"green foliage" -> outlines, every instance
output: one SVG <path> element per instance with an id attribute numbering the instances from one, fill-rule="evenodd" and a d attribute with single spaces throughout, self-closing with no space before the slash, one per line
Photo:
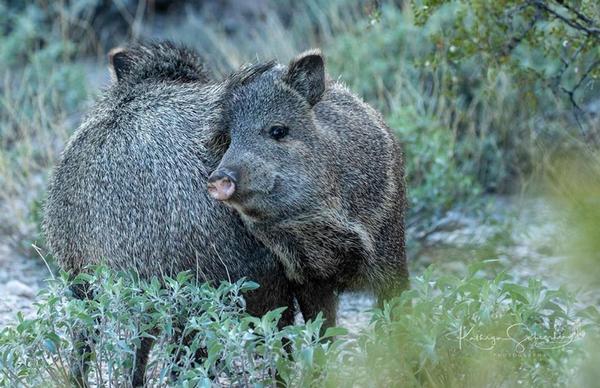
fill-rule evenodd
<path id="1" fill-rule="evenodd" d="M 570 101 L 573 96 L 578 104 L 597 96 L 596 70 L 586 71 L 600 59 L 597 37 L 564 26 L 545 13 L 534 15 L 535 24 L 523 39 L 510 40 L 523 32 L 523 25 L 531 22 L 531 2 L 459 1 L 415 1 L 403 10 L 389 4 L 383 4 L 376 19 L 363 18 L 343 29 L 327 43 L 325 50 L 330 71 L 349 84 L 350 88 L 380 109 L 405 146 L 407 157 L 407 184 L 411 205 L 409 209 L 410 224 L 426 228 L 430 221 L 457 204 L 470 202 L 484 192 L 502 193 L 511 191 L 546 172 L 547 161 L 558 154 L 587 147 L 587 143 L 597 135 L 597 128 Z M 596 15 L 598 6 L 585 1 L 581 9 Z"/>
<path id="2" fill-rule="evenodd" d="M 481 192 L 481 186 L 473 176 L 461 170 L 460 162 L 456 159 L 453 133 L 447 128 L 441 128 L 435 118 L 420 116 L 410 107 L 404 109 L 400 108 L 389 116 L 388 122 L 391 127 L 396 129 L 397 134 L 404 144 L 407 163 L 406 168 L 406 173 L 410 186 L 410 225 L 425 227 L 430 222 L 443 216 L 444 211 L 456 206 L 458 197 L 463 200 L 472 199 Z"/>
<path id="3" fill-rule="evenodd" d="M 16 247 L 23 251 L 30 251 L 31 242 L 40 239 L 37 212 L 45 183 L 45 174 L 57 155 L 60 147 L 74 128 L 72 121 L 82 106 L 87 94 L 85 77 L 82 67 L 72 61 L 75 45 L 68 40 L 62 39 L 59 26 L 67 26 L 66 21 L 58 17 L 55 25 L 48 23 L 49 15 L 34 3 L 10 8 L 3 2 L 0 6 L 0 97 L 0 203 L 0 231 Z"/>
<path id="4" fill-rule="evenodd" d="M 530 139 L 533 133 L 527 113 L 518 101 L 518 93 L 512 79 L 505 74 L 491 74 L 479 80 L 473 78 L 474 73 L 484 71 L 478 62 L 470 62 L 458 67 L 432 61 L 436 48 L 430 41 L 430 29 L 416 27 L 406 14 L 394 7 L 383 7 L 378 22 L 363 21 L 331 42 L 326 52 L 331 73 L 336 74 L 361 96 L 381 109 L 388 122 L 405 145 L 408 191 L 411 202 L 409 209 L 410 223 L 422 227 L 461 201 L 467 202 L 485 191 L 505 189 L 507 183 L 532 157 Z M 524 118 L 514 126 L 507 126 L 506 122 L 514 122 L 514 118 Z M 517 143 L 517 133 L 523 135 Z"/>
<path id="5" fill-rule="evenodd" d="M 333 345 L 318 343 L 322 320 L 279 331 L 277 326 L 282 310 L 275 310 L 258 319 L 245 314 L 242 293 L 258 287 L 255 283 L 240 281 L 234 284 L 222 283 L 218 288 L 193 282 L 190 274 L 180 273 L 176 279 L 166 278 L 162 284 L 156 278 L 149 282 L 139 281 L 134 274 L 115 274 L 104 268 L 98 268 L 89 275 L 79 275 L 71 284 L 89 284 L 88 291 L 94 298 L 82 300 L 73 298 L 67 277 L 64 273 L 40 294 L 36 319 L 25 319 L 19 315 L 17 325 L 4 329 L 0 334 L 0 368 L 3 374 L 0 385 L 9 387 L 18 384 L 29 386 L 69 386 L 69 361 L 81 333 L 95 333 L 87 343 L 92 350 L 90 378 L 101 386 L 112 385 L 122 386 L 130 384 L 132 366 L 136 348 L 144 337 L 154 338 L 156 342 L 148 368 L 149 386 L 165 386 L 172 372 L 180 374 L 181 383 L 188 386 L 203 385 L 212 378 L 226 378 L 231 384 L 250 385 L 256 383 L 270 383 L 274 381 L 274 368 L 280 366 L 282 379 L 291 382 L 314 372 L 313 360 L 307 359 L 306 348 L 315 353 L 333 350 Z M 284 346 L 284 338 L 289 338 L 295 350 L 293 358 L 288 361 Z M 194 365 L 194 355 L 201 347 L 205 349 L 207 357 Z M 176 363 L 177 354 L 181 359 Z"/>
<path id="6" fill-rule="evenodd" d="M 563 290 L 550 290 L 534 279 L 526 286 L 515 284 L 504 271 L 491 279 L 483 275 L 484 262 L 472 265 L 464 279 L 442 274 L 431 268 L 412 280 L 413 288 L 373 312 L 372 325 L 350 338 L 343 329 L 331 328 L 320 338 L 321 320 L 279 329 L 277 323 L 283 310 L 275 310 L 262 317 L 251 317 L 245 313 L 242 293 L 258 286 L 252 282 L 223 283 L 218 287 L 196 283 L 188 273 L 179 274 L 176 279 L 140 281 L 132 274 L 115 274 L 102 267 L 76 278 L 73 283 L 87 283 L 93 299 L 77 300 L 72 297 L 66 275 L 62 275 L 40 294 L 37 316 L 29 320 L 19 316 L 17 324 L 0 331 L 0 386 L 68 386 L 68 362 L 80 332 L 93 333 L 90 377 L 100 386 L 128 385 L 135 350 L 143 337 L 151 336 L 157 340 L 148 367 L 149 387 L 176 383 L 168 378 L 172 372 L 179 373 L 178 386 L 207 386 L 213 383 L 247 386 L 281 384 L 289 386 L 398 386 L 431 387 L 502 385 L 546 386 L 567 385 L 573 377 L 573 368 L 584 356 L 582 336 L 597 332 L 600 315 L 595 308 L 576 309 L 572 296 Z M 193 356 L 201 347 L 207 351 L 204 358 L 196 361 Z M 177 354 L 182 355 L 179 365 L 174 361 Z"/>
<path id="7" fill-rule="evenodd" d="M 572 377 L 569 367 L 570 358 L 579 354 L 581 348 L 577 344 L 583 336 L 580 314 L 572 308 L 573 299 L 563 290 L 548 290 L 539 281 L 531 280 L 527 286 L 516 285 L 507 274 L 502 272 L 492 279 L 481 276 L 480 270 L 486 267 L 486 263 L 477 263 L 469 266 L 469 272 L 463 279 L 440 273 L 430 268 L 412 281 L 413 289 L 374 314 L 375 332 L 364 343 L 365 348 L 380 356 L 377 360 L 386 366 L 379 364 L 387 374 L 380 385 L 406 378 L 414 386 L 487 386 L 491 384 L 501 386 L 566 386 Z M 386 356 L 402 349 L 402 362 Z"/>
<path id="8" fill-rule="evenodd" d="M 576 280 L 579 287 L 596 290 L 600 284 L 600 242 L 597 237 L 600 224 L 600 170 L 600 155 L 597 150 L 592 149 L 588 151 L 569 155 L 556 161 L 549 180 L 546 182 L 548 190 L 552 195 L 555 213 L 563 220 L 566 239 L 562 252 L 567 258 L 562 271 L 569 274 Z M 574 386 L 596 386 L 600 375 L 598 368 L 600 360 L 600 333 L 596 329 L 588 337 L 585 351 L 589 355 L 580 370 Z M 599 321 L 600 317 L 596 309 L 585 309 L 581 311 L 592 320 Z"/>
<path id="9" fill-rule="evenodd" d="M 600 224 L 600 176 L 600 155 L 596 150 L 562 159 L 556 162 L 548 187 L 552 192 L 552 197 L 557 213 L 564 218 L 569 238 L 563 252 L 569 257 L 566 270 L 575 275 L 581 283 L 590 285 L 594 288 L 600 286 L 600 241 L 598 237 L 598 228 Z"/>
<path id="10" fill-rule="evenodd" d="M 544 1 L 531 0 L 525 1 L 506 0 L 498 1 L 476 0 L 412 0 L 416 23 L 425 27 L 436 25 L 430 39 L 437 45 L 436 58 L 457 63 L 475 57 L 487 68 L 501 68 L 509 70 L 529 92 L 564 93 L 563 98 L 567 98 L 576 106 L 599 92 L 597 79 L 600 75 L 600 6 L 597 1 L 590 0 Z M 440 12 L 450 16 L 440 22 Z M 531 96 L 534 100 L 540 96 Z"/>

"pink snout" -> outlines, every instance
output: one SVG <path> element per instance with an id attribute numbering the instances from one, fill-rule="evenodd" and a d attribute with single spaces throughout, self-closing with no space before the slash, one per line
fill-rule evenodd
<path id="1" fill-rule="evenodd" d="M 235 174 L 227 172 L 221 170 L 217 170 L 211 174 L 208 180 L 208 191 L 211 196 L 215 199 L 221 201 L 225 201 L 231 198 L 235 191 L 236 187 L 236 183 Z"/>

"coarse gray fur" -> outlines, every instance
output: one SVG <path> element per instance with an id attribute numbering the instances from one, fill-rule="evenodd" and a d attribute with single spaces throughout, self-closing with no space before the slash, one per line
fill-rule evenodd
<path id="1" fill-rule="evenodd" d="M 207 144 L 208 150 L 222 160 L 210 179 L 211 183 L 224 176 L 235 182 L 235 192 L 224 203 L 238 211 L 249 230 L 261 241 L 275 252 L 285 267 L 287 276 L 295 284 L 295 295 L 305 318 L 312 318 L 322 310 L 329 325 L 335 324 L 337 293 L 345 289 L 370 288 L 376 292 L 380 303 L 408 286 L 404 231 L 405 191 L 402 147 L 379 114 L 340 83 L 331 80 L 325 75 L 323 59 L 319 51 L 308 51 L 296 58 L 287 67 L 270 62 L 247 67 L 229 77 L 228 94 L 224 101 L 223 122 Z M 288 128 L 287 136 L 277 140 L 270 135 L 275 125 Z"/>
<path id="2" fill-rule="evenodd" d="M 203 138 L 220 115 L 219 103 L 225 89 L 218 83 L 210 81 L 197 55 L 191 51 L 165 42 L 113 50 L 110 55 L 113 75 L 117 79 L 101 96 L 68 143 L 50 179 L 45 207 L 43 227 L 49 248 L 61 268 L 73 274 L 83 271 L 86 266 L 103 263 L 115 269 L 137 271 L 142 278 L 174 274 L 189 269 L 203 281 L 237 280 L 246 277 L 260 284 L 260 288 L 245 296 L 249 313 L 259 316 L 276 307 L 289 306 L 281 324 L 290 324 L 293 320 L 293 297 L 281 264 L 273 254 L 247 231 L 236 213 L 211 199 L 204 189 L 209 172 Z M 137 370 L 134 385 L 143 383 L 143 370 Z"/>

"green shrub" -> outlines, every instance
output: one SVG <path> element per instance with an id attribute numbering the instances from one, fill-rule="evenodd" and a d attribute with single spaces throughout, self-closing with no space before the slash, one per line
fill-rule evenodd
<path id="1" fill-rule="evenodd" d="M 285 381 L 294 381 L 304 373 L 312 375 L 315 367 L 303 352 L 306 347 L 312 352 L 331 351 L 332 346 L 318 343 L 322 320 L 280 331 L 276 327 L 283 309 L 273 311 L 258 319 L 245 314 L 242 293 L 259 286 L 251 282 L 223 283 L 218 287 L 193 282 L 190 274 L 182 273 L 175 279 L 166 278 L 163 285 L 156 278 L 149 282 L 142 282 L 133 274 L 115 274 L 100 266 L 90 275 L 80 275 L 70 283 L 64 273 L 40 293 L 36 318 L 26 319 L 19 315 L 17 324 L 0 332 L 0 367 L 2 374 L 0 386 L 69 386 L 69 361 L 81 333 L 96 333 L 88 343 L 93 351 L 90 374 L 90 379 L 100 386 L 114 385 L 121 386 L 130 384 L 133 358 L 142 338 L 151 337 L 157 340 L 148 366 L 149 386 L 164 386 L 172 372 L 181 372 L 181 380 L 188 385 L 205 385 L 210 378 L 225 378 L 232 384 L 250 385 L 256 383 L 273 383 L 275 376 L 272 372 L 277 368 Z M 73 298 L 70 284 L 88 284 L 92 299 L 80 300 Z M 284 348 L 284 337 L 289 338 L 296 351 L 295 358 L 288 360 Z M 200 363 L 194 364 L 193 356 L 200 347 L 206 348 L 207 358 Z M 189 344 L 184 345 L 181 338 L 193 336 Z M 153 331 L 156 326 L 162 329 L 158 335 Z M 177 365 L 175 358 L 179 353 L 182 357 Z M 295 364 L 294 368 L 286 367 L 287 363 Z M 330 331 L 324 335 L 331 336 L 335 331 Z"/>
<path id="2" fill-rule="evenodd" d="M 503 271 L 490 279 L 479 271 L 490 265 L 483 263 L 475 263 L 469 267 L 469 273 L 462 278 L 440 273 L 431 268 L 413 279 L 413 288 L 391 303 L 382 311 L 377 311 L 372 319 L 375 324 L 373 333 L 360 339 L 364 364 L 372 365 L 373 371 L 367 378 L 376 381 L 378 386 L 394 385 L 396 381 L 405 381 L 407 386 L 448 387 L 479 386 L 567 386 L 573 377 L 573 362 L 582 358 L 581 342 L 586 312 L 574 310 L 572 297 L 565 290 L 549 290 L 538 281 L 532 279 L 527 286 L 518 285 Z M 599 322 L 596 317 L 593 325 L 597 331 Z"/>
<path id="3" fill-rule="evenodd" d="M 457 198 L 473 201 L 475 196 L 481 193 L 481 186 L 474 177 L 460 168 L 460 163 L 457 159 L 455 153 L 454 139 L 451 130 L 439 127 L 440 123 L 433 118 L 419 115 L 410 107 L 400 108 L 389 116 L 388 122 L 391 127 L 396 129 L 396 133 L 403 143 L 407 162 L 406 169 L 410 199 L 409 218 L 409 225 L 426 229 L 431 221 L 442 218 L 445 211 L 457 205 Z"/>
<path id="4" fill-rule="evenodd" d="M 480 270 L 489 266 L 480 262 L 470 267 L 468 275 L 462 278 L 441 274 L 432 268 L 412 279 L 413 289 L 373 312 L 372 324 L 355 336 L 348 336 L 343 329 L 329 328 L 324 337 L 338 336 L 333 342 L 319 341 L 320 320 L 277 330 L 281 310 L 274 311 L 259 319 L 245 314 L 242 293 L 257 286 L 251 282 L 223 283 L 218 287 L 195 283 L 189 274 L 183 273 L 176 278 L 141 283 L 133 274 L 115 274 L 103 268 L 75 279 L 74 283 L 87 282 L 95 298 L 88 300 L 73 299 L 65 273 L 40 294 L 37 317 L 28 320 L 19 315 L 17 323 L 0 331 L 0 386 L 68 386 L 68 361 L 80 331 L 93 333 L 90 379 L 101 386 L 129 384 L 131 366 L 136 347 L 144 336 L 155 336 L 156 342 L 148 367 L 149 387 L 174 383 L 168 379 L 172 371 L 181 372 L 177 384 L 183 386 L 209 386 L 214 383 L 244 386 L 283 384 L 287 386 L 406 386 L 423 387 L 500 385 L 505 386 L 530 386 L 567 385 L 584 354 L 582 335 L 597 333 L 599 316 L 596 308 L 576 309 L 572 296 L 563 290 L 550 290 L 534 279 L 526 286 L 516 285 L 504 271 L 491 279 Z M 192 356 L 201 346 L 207 350 L 207 357 L 196 363 Z M 188 345 L 174 339 L 179 333 L 192 336 Z M 184 356 L 178 366 L 174 358 L 179 351 Z M 286 339 L 290 342 L 288 355 L 285 348 Z M 162 329 L 157 335 L 153 330 L 154 326 Z"/>

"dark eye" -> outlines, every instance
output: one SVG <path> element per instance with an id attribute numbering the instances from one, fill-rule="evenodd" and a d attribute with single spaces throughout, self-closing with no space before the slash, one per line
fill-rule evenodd
<path id="1" fill-rule="evenodd" d="M 287 135 L 289 130 L 288 127 L 281 125 L 273 125 L 269 130 L 269 134 L 272 138 L 276 140 L 280 140 L 283 138 Z"/>

